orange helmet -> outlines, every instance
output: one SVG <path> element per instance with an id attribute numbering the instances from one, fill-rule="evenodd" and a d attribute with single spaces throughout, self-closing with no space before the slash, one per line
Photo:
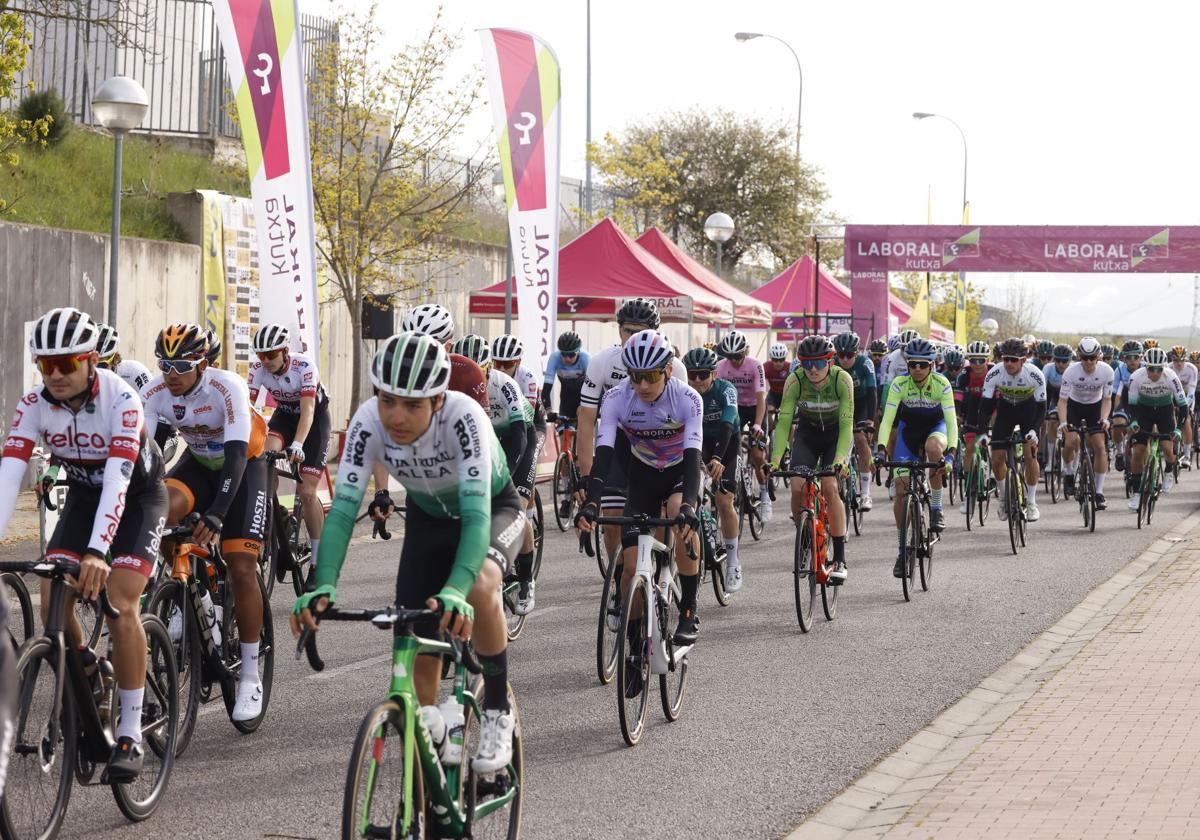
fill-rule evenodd
<path id="1" fill-rule="evenodd" d="M 203 358 L 207 352 L 209 343 L 206 332 L 198 325 L 186 323 L 177 323 L 169 326 L 162 330 L 156 340 L 155 347 L 155 356 L 161 359 Z"/>

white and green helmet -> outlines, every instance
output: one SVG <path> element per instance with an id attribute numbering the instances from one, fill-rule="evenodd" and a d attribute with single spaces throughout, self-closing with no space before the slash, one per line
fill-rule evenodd
<path id="1" fill-rule="evenodd" d="M 411 398 L 431 397 L 445 392 L 448 386 L 451 369 L 448 353 L 437 340 L 429 336 L 411 332 L 402 332 L 389 337 L 375 356 L 371 366 L 370 376 L 374 386 L 381 391 L 397 396 Z"/>

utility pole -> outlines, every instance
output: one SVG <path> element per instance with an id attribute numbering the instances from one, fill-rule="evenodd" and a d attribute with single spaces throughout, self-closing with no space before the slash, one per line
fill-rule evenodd
<path id="1" fill-rule="evenodd" d="M 1193 279 L 1193 313 L 1189 330 L 1188 346 L 1192 348 L 1195 338 L 1197 317 L 1200 317 L 1200 274 L 1196 274 Z"/>

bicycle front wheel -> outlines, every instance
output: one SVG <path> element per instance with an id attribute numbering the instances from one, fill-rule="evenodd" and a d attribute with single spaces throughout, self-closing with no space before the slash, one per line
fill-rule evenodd
<path id="1" fill-rule="evenodd" d="M 611 682 L 615 673 L 618 660 L 618 634 L 620 619 L 620 600 L 614 595 L 619 589 L 619 578 L 617 574 L 617 563 L 610 561 L 606 572 L 600 605 L 596 647 L 597 665 L 597 672 L 600 682 L 605 685 Z"/>
<path id="2" fill-rule="evenodd" d="M 552 495 L 552 499 L 556 523 L 560 531 L 565 532 L 572 526 L 575 506 L 573 490 L 571 486 L 571 478 L 572 474 L 569 454 L 565 451 L 560 453 L 556 461 Z"/>
<path id="3" fill-rule="evenodd" d="M 915 588 L 915 569 L 917 562 L 917 558 L 923 538 L 917 500 L 910 487 L 906 501 L 904 518 L 902 522 L 901 535 L 901 545 L 903 546 L 904 560 L 903 574 L 901 578 L 902 591 L 905 601 L 911 601 Z"/>
<path id="4" fill-rule="evenodd" d="M 7 592 L 9 611 L 8 630 L 11 636 L 14 650 L 27 640 L 32 637 L 35 628 L 33 607 L 29 591 L 20 575 L 7 572 L 0 576 Z"/>
<path id="5" fill-rule="evenodd" d="M 1017 482 L 1023 481 L 1023 478 L 1010 468 L 1008 478 L 1005 483 L 1006 491 L 1007 521 L 1012 554 L 1016 555 L 1018 551 L 1019 536 L 1018 531 L 1018 518 L 1021 514 Z"/>
<path id="6" fill-rule="evenodd" d="M 815 580 L 813 573 L 815 558 L 815 537 L 812 511 L 803 510 L 797 523 L 794 547 L 794 591 L 798 624 L 803 633 L 807 633 L 811 630 L 815 608 Z"/>
<path id="7" fill-rule="evenodd" d="M 967 475 L 965 480 L 963 492 L 963 499 L 965 506 L 966 528 L 969 532 L 972 528 L 972 520 L 974 516 L 977 503 L 977 488 L 978 474 L 976 470 L 971 470 Z"/>
<path id="8" fill-rule="evenodd" d="M 418 755 L 405 756 L 405 716 L 397 702 L 389 700 L 376 705 L 363 720 L 357 735 L 348 770 L 344 793 L 341 837 L 345 840 L 385 837 L 417 839 L 425 837 L 424 785 L 421 764 Z M 411 778 L 405 778 L 405 765 L 411 767 Z M 406 801 L 406 789 L 411 785 L 411 799 Z"/>
<path id="9" fill-rule="evenodd" d="M 618 633 L 618 652 L 617 689 L 619 718 L 623 738 L 629 746 L 636 746 L 644 731 L 651 673 L 650 648 L 650 621 L 654 620 L 648 581 L 643 576 L 635 576 L 626 597 Z"/>
<path id="10" fill-rule="evenodd" d="M 928 591 L 932 585 L 933 571 L 934 549 L 936 542 L 931 533 L 923 528 L 921 544 L 923 548 L 919 556 L 919 570 L 920 582 L 922 591 Z M 924 521 L 928 521 L 931 517 L 930 508 L 926 505 L 924 509 Z"/>
<path id="11" fill-rule="evenodd" d="M 178 722 L 175 751 L 177 757 L 184 753 L 193 734 L 200 704 L 200 689 L 202 680 L 203 660 L 199 630 L 187 588 L 179 580 L 167 579 L 157 586 L 146 608 L 147 613 L 158 617 L 164 624 L 172 641 L 177 672 L 177 688 L 179 699 L 177 706 Z"/>
<path id="12" fill-rule="evenodd" d="M 71 692 L 57 683 L 66 676 L 58 673 L 58 650 L 47 637 L 30 639 L 22 648 L 17 665 L 19 693 L 14 737 L 8 759 L 7 787 L 0 803 L 0 834 L 7 840 L 40 840 L 57 836 L 70 799 L 77 756 L 77 734 L 78 718 L 73 707 Z"/>
<path id="13" fill-rule="evenodd" d="M 463 760 L 466 764 L 464 810 L 467 820 L 467 836 L 477 840 L 499 839 L 514 840 L 519 837 L 523 802 L 523 753 L 521 716 L 514 692 L 509 684 L 507 688 L 509 706 L 515 718 L 512 761 L 503 769 L 491 774 L 480 774 L 472 768 L 469 757 L 478 751 L 480 727 L 475 705 L 467 703 L 464 725 Z M 474 690 L 479 709 L 485 708 L 486 694 L 482 679 L 475 681 Z"/>
<path id="14" fill-rule="evenodd" d="M 260 636 L 258 664 L 259 680 L 262 686 L 262 710 L 258 716 L 248 721 L 230 721 L 241 734 L 249 734 L 257 730 L 265 718 L 269 704 L 273 679 L 273 627 L 270 603 L 263 580 L 259 578 L 258 583 L 262 605 L 262 627 Z M 233 590 L 231 584 L 226 590 L 233 607 L 224 609 L 222 637 L 226 654 L 225 658 L 231 671 L 240 672 L 241 666 L 240 635 L 236 619 L 236 605 L 232 598 Z M 236 699 L 236 689 L 223 694 L 227 712 L 231 717 Z"/>
<path id="15" fill-rule="evenodd" d="M 293 589 L 297 597 L 303 595 L 306 585 L 312 576 L 316 558 L 312 556 L 311 542 L 303 515 L 294 516 L 289 515 L 288 520 L 287 541 L 293 562 L 291 577 Z"/>

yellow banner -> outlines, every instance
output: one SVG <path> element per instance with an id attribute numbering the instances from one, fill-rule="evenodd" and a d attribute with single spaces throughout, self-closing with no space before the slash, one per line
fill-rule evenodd
<path id="1" fill-rule="evenodd" d="M 966 347 L 968 339 L 966 317 L 966 284 L 964 271 L 956 274 L 955 292 L 956 300 L 954 323 L 955 342 L 962 347 Z M 964 202 L 963 211 L 963 225 L 969 224 L 969 204 Z"/>
<path id="2" fill-rule="evenodd" d="M 223 350 L 229 346 L 224 337 L 225 313 L 225 282 L 223 264 L 223 195 L 213 190 L 197 190 L 203 202 L 202 272 L 205 326 L 213 331 L 222 342 Z M 225 366 L 223 357 L 219 362 L 221 367 Z"/>

